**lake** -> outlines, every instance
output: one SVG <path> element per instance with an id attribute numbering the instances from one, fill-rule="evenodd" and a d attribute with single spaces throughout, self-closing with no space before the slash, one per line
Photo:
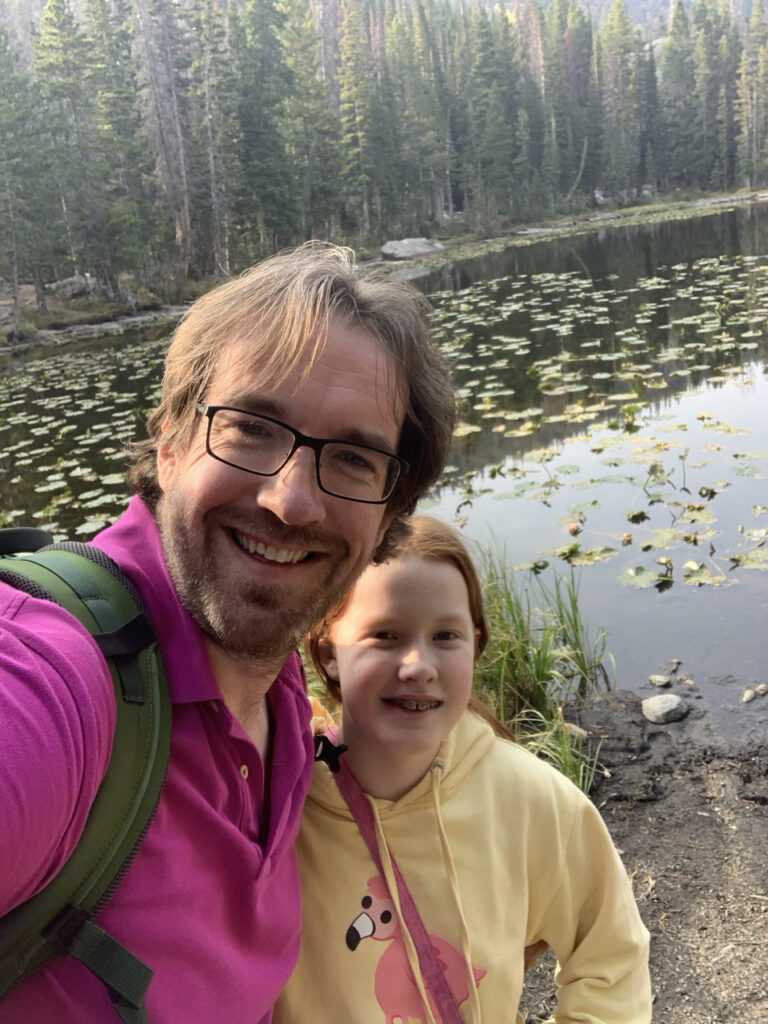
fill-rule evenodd
<path id="1" fill-rule="evenodd" d="M 533 569 L 546 581 L 553 574 L 578 574 L 582 612 L 588 626 L 607 628 L 619 686 L 650 696 L 648 677 L 676 657 L 692 682 L 675 685 L 698 708 L 708 708 L 721 731 L 739 736 L 768 725 L 768 696 L 742 704 L 743 691 L 768 680 L 765 635 L 768 610 L 768 208 L 756 205 L 679 222 L 629 228 L 600 227 L 590 234 L 518 247 L 449 268 L 427 279 L 439 332 L 463 400 L 451 463 L 439 488 L 422 507 L 458 524 L 477 542 L 504 545 L 506 563 L 522 582 Z M 34 522 L 64 536 L 88 539 L 125 505 L 122 444 L 141 432 L 141 418 L 157 397 L 164 343 L 136 337 L 130 344 L 105 340 L 30 356 L 0 379 L 0 515 L 4 524 Z"/>

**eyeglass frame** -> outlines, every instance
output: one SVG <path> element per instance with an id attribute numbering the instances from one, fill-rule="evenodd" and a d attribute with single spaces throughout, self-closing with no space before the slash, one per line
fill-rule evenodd
<path id="1" fill-rule="evenodd" d="M 266 477 L 276 476 L 287 464 L 299 448 L 304 447 L 310 448 L 315 454 L 316 481 L 319 489 L 324 493 L 337 498 L 367 504 L 382 505 L 389 502 L 401 478 L 410 468 L 409 463 L 398 455 L 366 443 L 337 438 L 318 438 L 307 435 L 286 423 L 271 416 L 238 407 L 197 403 L 195 408 L 197 413 L 207 418 L 208 422 L 206 433 L 206 451 L 208 455 L 221 463 L 251 474 Z M 274 471 L 267 473 L 249 469 L 227 460 L 216 454 L 211 447 L 211 430 L 214 417 L 218 411 L 229 411 L 257 417 L 284 429 L 293 435 L 294 443 L 284 461 Z M 390 489 L 384 498 L 377 499 L 357 498 L 336 493 L 324 487 L 320 478 L 320 459 L 323 448 L 329 444 L 350 445 L 387 456 L 397 464 L 398 470 Z"/>

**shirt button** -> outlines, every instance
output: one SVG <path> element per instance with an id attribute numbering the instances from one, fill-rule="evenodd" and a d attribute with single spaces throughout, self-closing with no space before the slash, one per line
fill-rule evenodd
<path id="1" fill-rule="evenodd" d="M 239 769 L 241 774 L 244 779 L 247 779 L 249 775 L 249 769 L 246 764 L 242 764 Z"/>

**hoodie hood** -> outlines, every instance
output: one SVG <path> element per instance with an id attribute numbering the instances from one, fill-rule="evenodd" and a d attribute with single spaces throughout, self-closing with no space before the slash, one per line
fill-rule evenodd
<path id="1" fill-rule="evenodd" d="M 380 799 L 372 800 L 383 823 L 392 818 L 417 810 L 422 811 L 431 808 L 434 802 L 432 775 L 436 767 L 441 768 L 440 801 L 444 804 L 459 791 L 480 760 L 490 751 L 496 739 L 491 727 L 468 710 L 441 745 L 429 771 L 412 789 L 396 801 Z M 317 763 L 308 799 L 324 811 L 349 820 L 353 818 L 326 764 Z"/>

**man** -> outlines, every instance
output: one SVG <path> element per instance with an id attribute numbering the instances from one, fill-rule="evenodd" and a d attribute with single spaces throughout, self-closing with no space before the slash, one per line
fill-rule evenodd
<path id="1" fill-rule="evenodd" d="M 272 1005 L 295 963 L 299 938 L 299 893 L 293 846 L 313 760 L 308 708 L 295 646 L 298 638 L 347 589 L 369 561 L 383 558 L 420 497 L 438 476 L 450 443 L 455 405 L 445 365 L 429 340 L 424 301 L 403 284 L 359 279 L 346 251 L 315 243 L 272 259 L 198 300 L 181 323 L 168 350 L 161 402 L 148 421 L 149 439 L 135 446 L 129 479 L 136 494 L 124 516 L 94 540 L 137 584 L 159 639 L 174 708 L 170 765 L 158 812 L 127 874 L 98 923 L 156 972 L 146 999 L 150 1024 L 268 1023 Z M 72 852 L 108 761 L 115 716 L 111 680 L 93 641 L 73 619 L 55 606 L 0 586 L 0 816 L 0 916 L 44 886 Z M 72 958 L 57 958 L 11 992 L 0 1005 L 1 1024 L 103 1024 L 118 1019 L 104 985 Z"/>

